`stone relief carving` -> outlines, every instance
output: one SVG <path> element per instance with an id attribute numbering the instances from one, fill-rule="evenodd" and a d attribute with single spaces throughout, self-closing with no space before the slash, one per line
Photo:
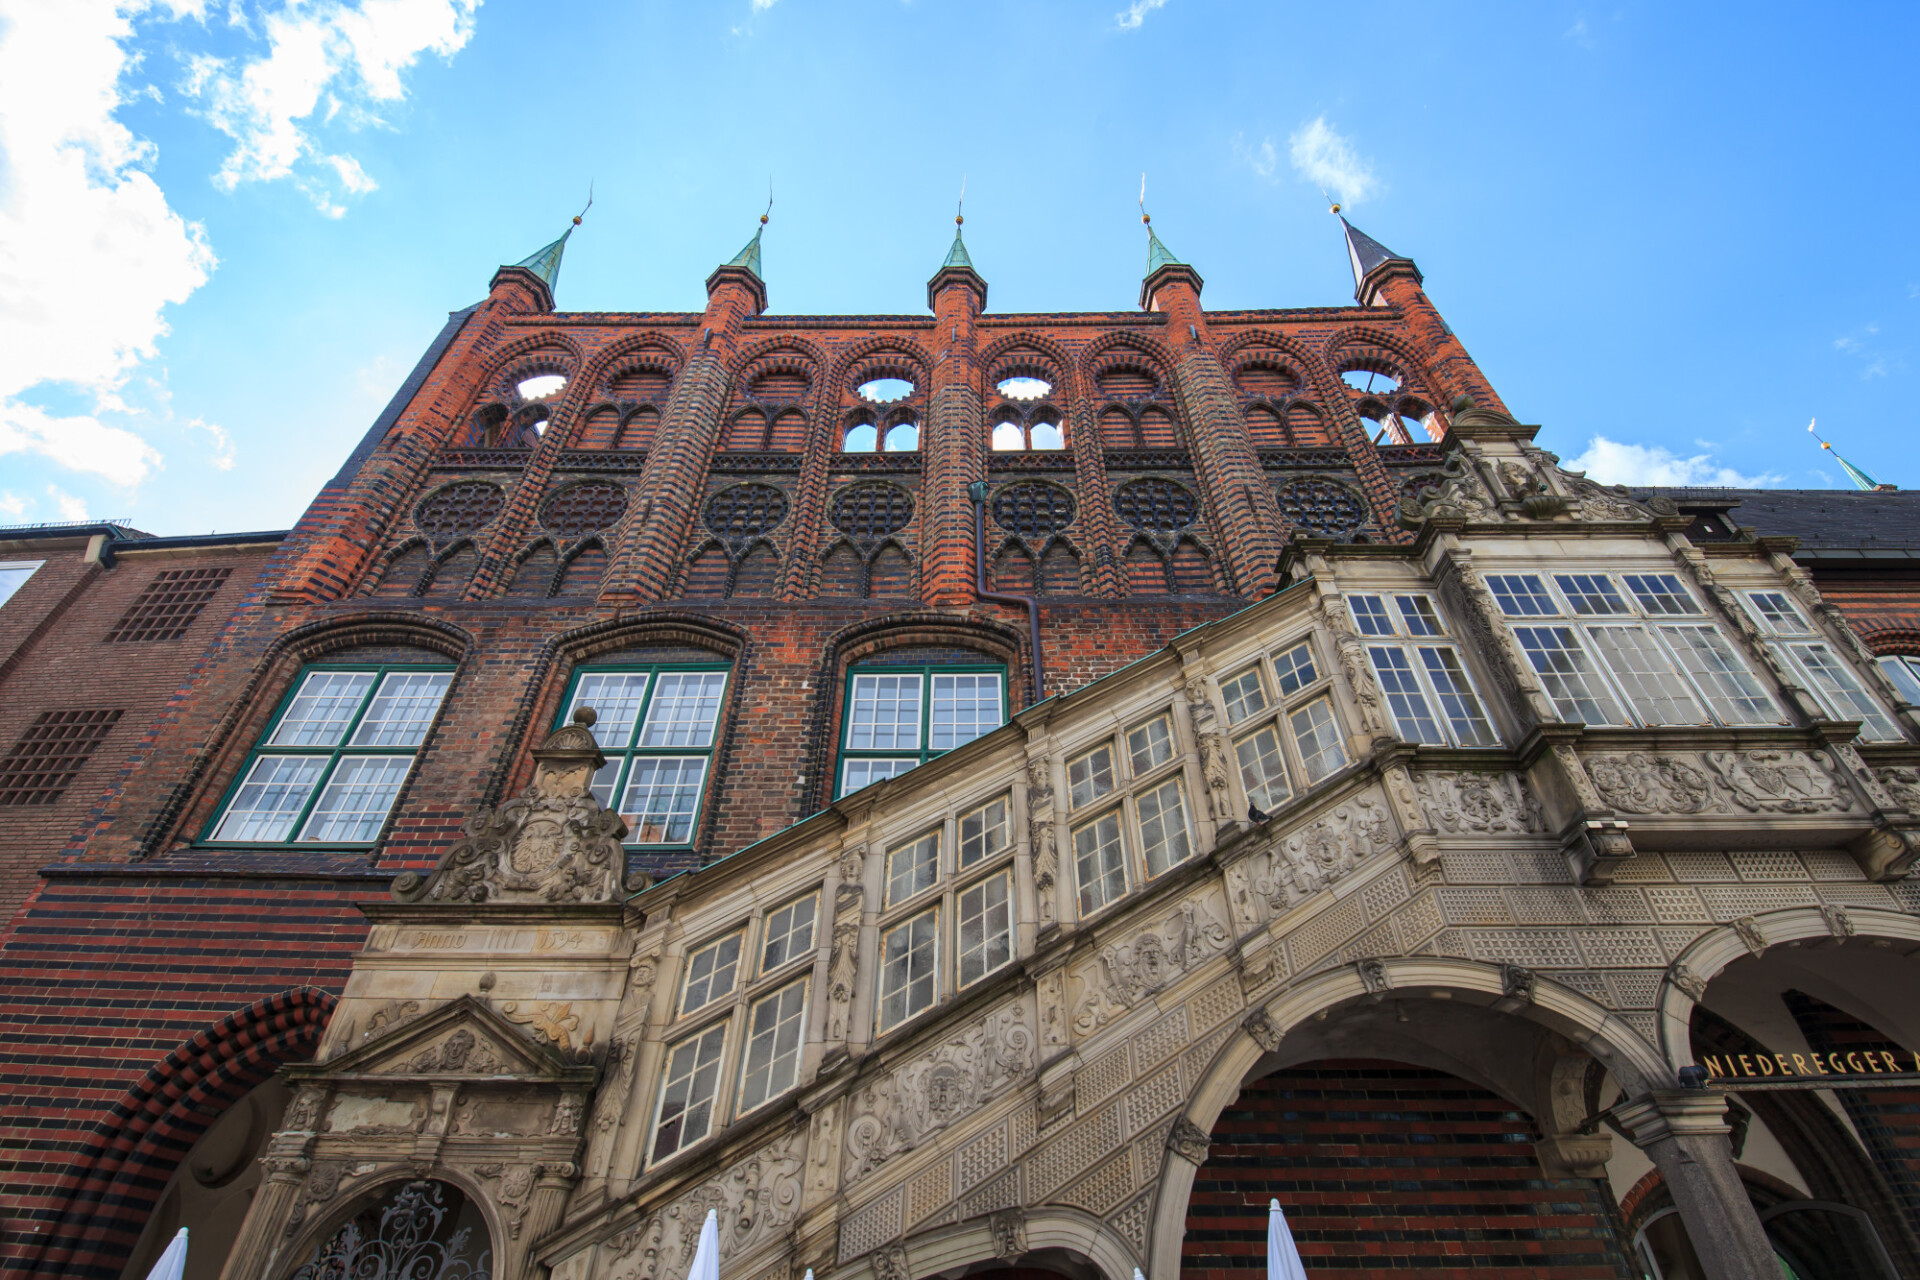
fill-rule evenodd
<path id="1" fill-rule="evenodd" d="M 1458 453 L 1449 456 L 1436 483 L 1423 485 L 1416 494 L 1403 498 L 1397 510 L 1401 524 L 1411 527 L 1431 518 L 1448 518 L 1475 521 L 1500 520 L 1500 514 L 1484 493 L 1465 459 Z"/>
<path id="2" fill-rule="evenodd" d="M 1267 854 L 1267 873 L 1254 876 L 1254 890 L 1276 915 L 1350 874 L 1364 860 L 1393 848 L 1392 830 L 1384 806 L 1375 798 L 1362 796 L 1346 803 L 1274 845 Z"/>
<path id="3" fill-rule="evenodd" d="M 828 974 L 829 1023 L 827 1039 L 844 1043 L 847 1037 L 850 1006 L 855 993 L 858 968 L 859 925 L 852 920 L 835 925 Z"/>
<path id="4" fill-rule="evenodd" d="M 323 1097 L 323 1090 L 312 1085 L 301 1088 L 283 1115 L 281 1122 L 281 1131 L 300 1132 L 311 1132 L 316 1128 Z"/>
<path id="5" fill-rule="evenodd" d="M 1680 990 L 1696 1003 L 1703 1001 L 1707 990 L 1707 981 L 1692 970 L 1683 962 L 1675 961 L 1668 971 L 1668 979 L 1674 987 Z"/>
<path id="6" fill-rule="evenodd" d="M 464 1091 L 454 1110 L 452 1132 L 461 1136 L 528 1137 L 542 1132 L 547 1126 L 549 1106 L 545 1098 L 530 1092 Z"/>
<path id="7" fill-rule="evenodd" d="M 1538 802 L 1522 779 L 1513 774 L 1459 773 L 1420 773 L 1413 777 L 1424 810 L 1438 828 L 1449 834 L 1534 833 L 1544 831 L 1546 824 Z"/>
<path id="8" fill-rule="evenodd" d="M 994 1243 L 996 1258 L 1008 1260 L 1028 1252 L 1028 1246 L 1025 1214 L 1020 1208 L 1009 1208 L 996 1211 L 990 1216 L 989 1224 Z"/>
<path id="9" fill-rule="evenodd" d="M 576 1095 L 566 1095 L 559 1100 L 546 1127 L 548 1136 L 572 1136 L 579 1131 L 584 1116 L 585 1104 L 584 1099 Z"/>
<path id="10" fill-rule="evenodd" d="M 368 1016 L 366 1026 L 360 1037 L 360 1043 L 367 1043 L 383 1035 L 406 1025 L 422 1015 L 422 1007 L 417 1000 L 391 1000 Z"/>
<path id="11" fill-rule="evenodd" d="M 1038 908 L 1039 922 L 1043 927 L 1054 922 L 1056 914 L 1054 891 L 1058 874 L 1058 859 L 1054 826 L 1050 814 L 1033 813 L 1029 819 L 1030 847 Z"/>
<path id="12" fill-rule="evenodd" d="M 1876 772 L 1882 786 L 1899 806 L 1911 813 L 1920 813 L 1920 769 L 1909 767 L 1880 768 Z"/>
<path id="13" fill-rule="evenodd" d="M 1165 921 L 1142 930 L 1124 942 L 1103 947 L 1097 963 L 1077 975 L 1086 992 L 1075 1009 L 1073 1030 L 1087 1036 L 1152 993 L 1162 989 L 1211 956 L 1227 948 L 1233 938 L 1203 896 L 1184 900 Z"/>
<path id="14" fill-rule="evenodd" d="M 1832 936 L 1839 939 L 1851 938 L 1857 934 L 1857 927 L 1848 912 L 1842 907 L 1830 904 L 1824 904 L 1819 908 L 1822 918 Z"/>
<path id="15" fill-rule="evenodd" d="M 1383 995 L 1392 988 L 1391 978 L 1386 969 L 1384 961 L 1378 958 L 1367 958 L 1356 962 L 1356 969 L 1367 992 L 1376 996 Z"/>
<path id="16" fill-rule="evenodd" d="M 842 852 L 839 862 L 841 881 L 835 896 L 834 913 L 836 918 L 855 909 L 864 894 L 865 846 L 854 846 Z"/>
<path id="17" fill-rule="evenodd" d="M 1763 748 L 1744 751 L 1712 751 L 1699 754 L 1673 755 L 1638 752 L 1615 755 L 1597 753 L 1581 761 L 1606 804 L 1620 811 L 1647 814 L 1673 814 L 1753 812 L 1806 813 L 1847 809 L 1853 802 L 1819 758 L 1805 751 Z"/>
<path id="18" fill-rule="evenodd" d="M 1732 927 L 1751 955 L 1758 957 L 1766 951 L 1767 944 L 1757 921 L 1751 915 L 1734 920 Z"/>
<path id="19" fill-rule="evenodd" d="M 1248 1033 L 1265 1052 L 1278 1052 L 1284 1033 L 1265 1008 L 1258 1008 L 1244 1018 L 1243 1025 Z"/>
<path id="20" fill-rule="evenodd" d="M 622 891 L 623 850 L 621 840 L 628 830 L 618 814 L 603 810 L 588 789 L 593 773 L 604 761 L 589 731 L 596 718 L 589 706 L 575 712 L 574 722 L 555 731 L 532 753 L 537 763 L 533 784 L 498 809 L 481 809 L 464 824 L 465 837 L 451 847 L 429 878 L 409 871 L 396 878 L 392 890 L 397 899 L 443 902 L 609 902 Z"/>
<path id="21" fill-rule="evenodd" d="M 504 1070 L 501 1059 L 492 1046 L 481 1042 L 471 1029 L 460 1027 L 443 1040 L 419 1051 L 404 1063 L 388 1068 L 388 1074 L 401 1073 L 423 1074 L 444 1072 L 489 1075 Z"/>
<path id="22" fill-rule="evenodd" d="M 965 1116 L 1031 1073 L 1034 1063 L 1035 1038 L 1024 1003 L 1015 1003 L 997 1010 L 924 1055 L 857 1091 L 851 1098 L 846 1136 L 845 1182 L 852 1183 Z"/>
<path id="23" fill-rule="evenodd" d="M 1230 799 L 1230 779 L 1227 744 L 1224 735 L 1217 732 L 1206 732 L 1199 736 L 1202 771 L 1208 790 L 1212 816 L 1216 822 L 1228 822 L 1234 820 Z"/>
<path id="24" fill-rule="evenodd" d="M 523 1011 L 517 1002 L 507 1002 L 499 1005 L 499 1012 L 510 1021 L 527 1025 L 537 1039 L 554 1047 L 564 1053 L 573 1048 L 573 1035 L 579 1030 L 581 1019 L 573 1010 L 570 1002 L 538 1002 L 532 1010 Z M 592 1037 L 591 1030 L 582 1042 L 582 1048 L 590 1045 Z"/>
<path id="25" fill-rule="evenodd" d="M 1175 1121 L 1168 1134 L 1165 1145 L 1167 1150 L 1197 1166 L 1205 1164 L 1210 1145 L 1210 1135 L 1183 1114 Z"/>
<path id="26" fill-rule="evenodd" d="M 1028 760 L 1028 801 L 1030 809 L 1051 802 L 1053 795 L 1051 780 L 1051 763 L 1049 758 L 1044 755 Z"/>
<path id="27" fill-rule="evenodd" d="M 1532 970 L 1516 964 L 1506 963 L 1501 966 L 1503 992 L 1506 998 L 1520 1001 L 1524 1003 L 1531 1003 L 1535 1000 L 1538 978 Z"/>
<path id="28" fill-rule="evenodd" d="M 1066 975 L 1064 970 L 1056 969 L 1037 978 L 1035 987 L 1039 1016 L 1039 1029 L 1041 1042 L 1049 1046 L 1065 1046 L 1068 1042 L 1066 1001 Z"/>
<path id="29" fill-rule="evenodd" d="M 680 1280 L 690 1263 L 708 1210 L 716 1212 L 721 1259 L 727 1259 L 785 1233 L 796 1220 L 800 1209 L 804 1134 L 791 1131 L 666 1207 L 615 1236 L 610 1243 L 615 1259 L 609 1273 L 617 1280 Z"/>
<path id="30" fill-rule="evenodd" d="M 1655 514 L 1671 514 L 1677 509 L 1671 499 L 1655 498 L 1652 504 L 1644 506 L 1631 500 L 1623 486 L 1603 486 L 1579 473 L 1556 468 L 1563 485 L 1573 496 L 1578 518 L 1593 521 L 1621 521 L 1646 522 Z"/>
<path id="31" fill-rule="evenodd" d="M 495 1184 L 494 1196 L 511 1239 L 519 1239 L 530 1205 L 531 1194 L 538 1169 L 533 1165 L 490 1164 L 474 1167 L 474 1173 L 483 1180 Z"/>
<path id="32" fill-rule="evenodd" d="M 904 1247 L 897 1245 L 890 1245 L 877 1250 L 870 1257 L 870 1264 L 876 1280 L 913 1280 Z"/>

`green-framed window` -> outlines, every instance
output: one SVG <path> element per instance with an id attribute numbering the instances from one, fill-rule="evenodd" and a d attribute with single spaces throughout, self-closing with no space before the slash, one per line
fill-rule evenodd
<path id="1" fill-rule="evenodd" d="M 896 776 L 999 727 L 1007 718 L 1005 668 L 998 665 L 891 666 L 877 664 L 850 668 L 846 679 L 837 794 L 844 795 L 872 783 Z"/>
<path id="2" fill-rule="evenodd" d="M 304 667 L 252 752 L 203 839 L 210 844 L 366 845 L 376 840 L 452 681 L 452 666 L 410 665 L 313 665 Z"/>
<path id="3" fill-rule="evenodd" d="M 608 763 L 594 776 L 592 791 L 602 807 L 618 809 L 629 828 L 628 845 L 680 847 L 692 844 L 707 782 L 730 670 L 725 663 L 586 666 L 575 672 L 555 727 L 567 723 L 578 706 L 591 706 L 598 716 L 592 732 Z"/>

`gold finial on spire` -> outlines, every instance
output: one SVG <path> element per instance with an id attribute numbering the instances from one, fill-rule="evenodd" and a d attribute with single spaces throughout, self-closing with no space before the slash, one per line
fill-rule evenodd
<path id="1" fill-rule="evenodd" d="M 769 182 L 769 199 L 766 209 L 760 217 L 759 221 L 762 226 L 768 224 L 770 217 L 770 212 L 774 202 L 773 181 L 770 175 Z"/>
<path id="2" fill-rule="evenodd" d="M 966 176 L 964 172 L 958 201 L 956 207 L 956 226 L 962 225 L 964 221 L 963 212 L 965 188 L 966 184 Z"/>
<path id="3" fill-rule="evenodd" d="M 586 204 L 580 212 L 572 218 L 572 225 L 577 226 L 581 225 L 583 221 L 584 215 L 590 209 L 594 199 L 594 185 L 592 180 L 590 180 L 589 198 Z"/>
<path id="4" fill-rule="evenodd" d="M 1141 219 L 1144 225 L 1150 225 L 1150 216 L 1145 209 L 1144 202 L 1146 187 L 1146 175 L 1144 170 L 1141 176 L 1141 182 L 1139 198 L 1139 206 L 1141 210 Z"/>

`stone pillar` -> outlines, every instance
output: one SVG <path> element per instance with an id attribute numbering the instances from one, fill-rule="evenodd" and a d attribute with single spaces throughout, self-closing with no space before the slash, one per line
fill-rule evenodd
<path id="1" fill-rule="evenodd" d="M 1733 1164 L 1724 1094 L 1705 1090 L 1657 1090 L 1615 1108 L 1614 1116 L 1655 1163 L 1668 1187 L 1709 1280 L 1778 1280 L 1780 1273 L 1771 1245 Z"/>
<path id="2" fill-rule="evenodd" d="M 603 602 L 634 603 L 670 598 L 676 590 L 680 562 L 701 506 L 711 456 L 717 447 L 742 320 L 764 310 L 768 296 L 759 276 L 745 266 L 730 263 L 717 269 L 707 280 L 709 299 L 693 349 L 675 382 L 637 489 L 600 595 Z"/>
<path id="3" fill-rule="evenodd" d="M 1201 277 L 1183 263 L 1160 266 L 1142 285 L 1143 305 L 1169 316 L 1165 340 L 1173 356 L 1174 385 L 1196 469 L 1211 507 L 1221 544 L 1218 550 L 1234 593 L 1255 599 L 1271 592 L 1276 584 L 1275 568 L 1283 538 L 1281 514 L 1241 414 L 1230 378 L 1213 349 L 1200 303 Z"/>
<path id="4" fill-rule="evenodd" d="M 935 315 L 934 360 L 921 439 L 923 474 L 920 501 L 920 595 L 930 604 L 965 607 L 976 598 L 973 510 L 968 492 L 969 483 L 985 478 L 984 414 L 977 356 L 977 319 L 986 302 L 987 284 L 970 266 L 954 264 L 951 258 L 928 284 L 929 304 Z"/>
<path id="5" fill-rule="evenodd" d="M 302 1155 L 294 1154 L 310 1140 L 311 1134 L 277 1135 L 269 1154 L 261 1159 L 265 1177 L 253 1197 L 238 1236 L 230 1250 L 220 1280 L 265 1280 L 287 1235 L 287 1223 L 311 1162 Z"/>

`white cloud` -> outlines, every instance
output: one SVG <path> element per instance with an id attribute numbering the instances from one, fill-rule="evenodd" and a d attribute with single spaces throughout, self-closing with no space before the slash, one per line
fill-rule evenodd
<path id="1" fill-rule="evenodd" d="M 83 521 L 89 518 L 84 500 L 62 490 L 55 485 L 49 484 L 46 491 L 61 520 L 68 521 Z"/>
<path id="2" fill-rule="evenodd" d="M 237 64 L 203 56 L 189 59 L 180 90 L 201 102 L 204 116 L 236 143 L 215 177 L 216 184 L 229 192 L 243 182 L 292 178 L 323 213 L 336 218 L 344 213 L 322 171 L 327 169 L 347 194 L 364 194 L 377 186 L 352 156 L 329 153 L 314 137 L 315 128 L 338 121 L 352 127 L 381 124 L 378 108 L 405 99 L 404 73 L 426 53 L 449 59 L 470 41 L 477 0 L 321 0 L 267 15 L 264 20 L 265 52 Z"/>
<path id="3" fill-rule="evenodd" d="M 1379 187 L 1370 163 L 1358 157 L 1349 139 L 1338 134 L 1322 115 L 1304 124 L 1289 136 L 1290 157 L 1293 168 L 1304 178 L 1329 191 L 1341 204 L 1352 205 L 1360 203 Z"/>
<path id="4" fill-rule="evenodd" d="M 216 262 L 201 228 L 180 218 L 144 167 L 153 160 L 153 148 L 113 118 L 122 98 L 118 83 L 131 58 L 122 43 L 131 35 L 131 19 L 110 0 L 14 0 L 0 33 L 0 168 L 7 182 L 0 204 L 0 453 L 29 450 L 122 484 L 138 483 L 161 456 L 137 434 L 104 424 L 93 414 L 119 410 L 118 390 L 137 364 L 156 355 L 156 342 L 168 331 L 162 308 L 183 301 L 207 279 Z M 55 415 L 20 400 L 24 392 L 51 384 L 80 389 L 92 400 L 93 413 Z"/>
<path id="5" fill-rule="evenodd" d="M 8 518 L 17 521 L 24 515 L 27 509 L 27 501 L 12 491 L 0 491 L 0 515 Z"/>
<path id="6" fill-rule="evenodd" d="M 1141 27 L 1147 14 L 1164 7 L 1168 0 L 1133 0 L 1127 9 L 1115 15 L 1116 26 L 1123 31 L 1137 30 Z"/>
<path id="7" fill-rule="evenodd" d="M 1562 464 L 1572 470 L 1583 471 L 1599 483 L 1635 486 L 1681 486 L 1755 488 L 1783 483 L 1784 477 L 1768 473 L 1747 476 L 1723 465 L 1706 453 L 1684 458 L 1663 447 L 1623 443 L 1597 435 L 1590 439 L 1586 451 Z"/>
<path id="8" fill-rule="evenodd" d="M 1258 144 L 1249 144 L 1243 134 L 1237 134 L 1233 141 L 1235 156 L 1238 162 L 1248 167 L 1255 175 L 1272 181 L 1276 172 L 1278 163 L 1277 150 L 1271 137 L 1264 138 Z"/>
<path id="9" fill-rule="evenodd" d="M 764 12 L 772 7 L 778 0 L 751 0 L 751 8 L 755 13 Z"/>
<path id="10" fill-rule="evenodd" d="M 234 468 L 236 460 L 234 446 L 229 433 L 222 427 L 196 417 L 185 424 L 188 431 L 204 431 L 210 436 L 211 444 L 208 463 L 217 470 L 229 471 Z"/>
<path id="11" fill-rule="evenodd" d="M 1575 21 L 1563 34 L 1563 39 L 1570 40 L 1583 47 L 1590 48 L 1594 47 L 1594 42 L 1584 16 L 1579 16 Z"/>

